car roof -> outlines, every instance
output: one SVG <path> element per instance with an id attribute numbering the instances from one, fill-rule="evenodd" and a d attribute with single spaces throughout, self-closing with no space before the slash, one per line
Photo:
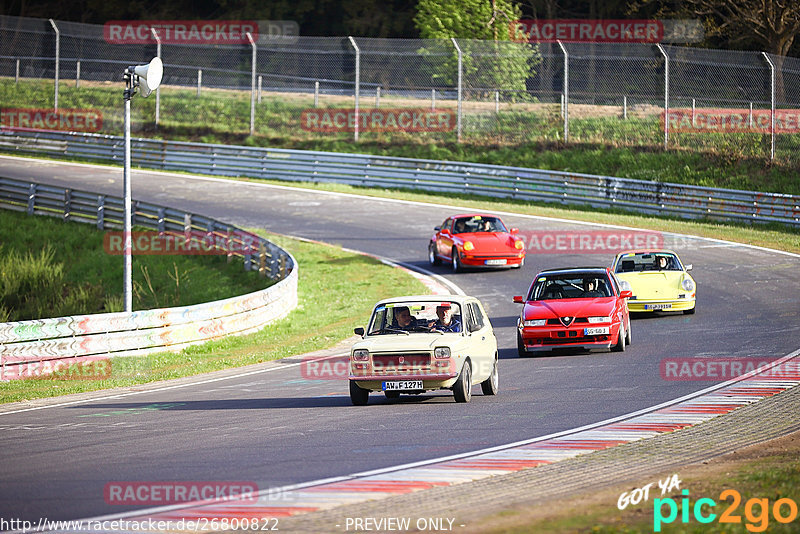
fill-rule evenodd
<path id="1" fill-rule="evenodd" d="M 377 306 L 389 303 L 420 302 L 430 302 L 432 303 L 448 301 L 462 304 L 468 301 L 476 300 L 476 298 L 471 296 L 450 294 L 440 295 L 429 295 L 418 295 L 402 296 L 383 299 L 375 304 Z"/>
<path id="2" fill-rule="evenodd" d="M 669 254 L 678 255 L 674 251 L 667 249 L 630 249 L 618 253 L 617 256 L 618 257 L 629 254 Z"/>
<path id="3" fill-rule="evenodd" d="M 577 267 L 561 268 L 549 269 L 541 271 L 536 277 L 546 274 L 574 274 L 585 273 L 602 274 L 606 273 L 607 269 L 606 267 Z"/>
<path id="4" fill-rule="evenodd" d="M 499 216 L 491 214 L 486 213 L 482 213 L 476 212 L 478 213 L 467 213 L 455 215 L 448 217 L 451 219 L 467 218 L 476 217 L 485 217 L 500 218 Z"/>

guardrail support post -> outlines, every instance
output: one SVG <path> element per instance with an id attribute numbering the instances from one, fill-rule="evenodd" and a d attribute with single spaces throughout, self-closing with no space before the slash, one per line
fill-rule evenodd
<path id="1" fill-rule="evenodd" d="M 762 51 L 762 55 L 769 65 L 771 78 L 770 83 L 771 126 L 770 128 L 771 142 L 770 159 L 774 161 L 775 153 L 775 131 L 776 119 L 775 115 L 776 105 L 776 77 L 775 66 L 769 55 Z"/>
<path id="2" fill-rule="evenodd" d="M 96 216 L 97 221 L 96 225 L 98 230 L 102 231 L 104 228 L 105 196 L 103 195 L 98 195 L 97 200 L 97 218 Z"/>
<path id="3" fill-rule="evenodd" d="M 267 253 L 265 245 L 262 240 L 259 245 L 259 261 L 258 272 L 261 277 L 266 276 L 266 267 Z"/>
<path id="4" fill-rule="evenodd" d="M 56 35 L 55 42 L 55 63 L 54 78 L 55 82 L 54 87 L 54 110 L 58 111 L 59 85 L 59 76 L 60 54 L 60 32 L 54 20 L 49 18 L 49 21 Z"/>
<path id="5" fill-rule="evenodd" d="M 668 149 L 669 133 L 669 57 L 661 43 L 657 43 L 656 45 L 658 49 L 664 57 L 665 64 L 664 87 L 664 148 Z"/>
<path id="6" fill-rule="evenodd" d="M 451 40 L 457 52 L 458 57 L 457 90 L 457 139 L 460 143 L 462 136 L 462 98 L 463 54 L 455 38 L 451 37 Z"/>
<path id="7" fill-rule="evenodd" d="M 158 209 L 157 216 L 158 216 L 157 223 L 157 231 L 161 234 L 165 234 L 165 229 L 166 209 L 162 207 Z"/>
<path id="8" fill-rule="evenodd" d="M 360 79 L 360 50 L 352 36 L 349 36 L 348 38 L 355 51 L 355 87 L 354 91 L 355 101 L 355 108 L 354 112 L 355 114 L 354 139 L 357 143 L 359 139 L 359 101 Z"/>
<path id="9" fill-rule="evenodd" d="M 251 75 L 251 88 L 250 131 L 250 135 L 254 135 L 255 129 L 255 106 L 256 78 L 257 56 L 257 47 L 255 42 L 252 37 L 251 33 L 247 31 L 246 35 L 252 47 L 252 57 L 251 64 L 252 62 Z"/>
<path id="10" fill-rule="evenodd" d="M 68 188 L 64 190 L 64 199 L 63 220 L 68 221 L 70 217 L 71 211 L 71 194 L 72 190 Z"/>
<path id="11" fill-rule="evenodd" d="M 35 204 L 36 200 L 37 188 L 36 184 L 30 184 L 29 194 L 27 208 L 27 215 L 33 215 L 35 210 Z"/>
<path id="12" fill-rule="evenodd" d="M 569 103 L 569 56 L 567 51 L 563 44 L 559 39 L 557 43 L 561 49 L 564 56 L 564 71 L 563 94 L 563 99 L 564 137 L 564 143 L 568 142 L 569 137 L 569 113 L 568 109 Z"/>

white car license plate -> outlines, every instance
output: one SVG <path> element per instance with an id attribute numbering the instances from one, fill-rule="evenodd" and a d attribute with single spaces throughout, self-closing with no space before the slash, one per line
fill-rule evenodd
<path id="1" fill-rule="evenodd" d="M 662 304 L 646 304 L 645 306 L 645 310 L 660 310 L 669 309 L 673 308 L 671 303 L 664 303 Z"/>
<path id="2" fill-rule="evenodd" d="M 592 327 L 584 329 L 584 336 L 609 334 L 609 327 Z"/>
<path id="3" fill-rule="evenodd" d="M 485 265 L 506 265 L 507 263 L 507 259 L 488 259 L 490 260 L 485 260 Z"/>
<path id="4" fill-rule="evenodd" d="M 406 390 L 419 390 L 423 389 L 423 384 L 422 380 L 409 380 L 405 381 L 384 381 L 381 388 L 385 391 Z"/>

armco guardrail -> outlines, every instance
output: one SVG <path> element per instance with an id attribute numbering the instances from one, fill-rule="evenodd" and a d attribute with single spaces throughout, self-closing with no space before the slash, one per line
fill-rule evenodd
<path id="1" fill-rule="evenodd" d="M 563 172 L 459 162 L 448 162 L 351 154 L 243 147 L 133 138 L 131 142 L 133 164 L 145 168 L 226 176 L 244 176 L 268 179 L 341 183 L 359 186 L 409 189 L 453 193 L 468 193 L 494 197 L 622 209 L 642 213 L 717 220 L 772 222 L 800 226 L 800 196 L 732 190 Z M 24 154 L 71 158 L 107 162 L 123 162 L 123 137 L 72 133 L 7 131 L 0 131 L 0 150 Z"/>
<path id="2" fill-rule="evenodd" d="M 53 370 L 67 359 L 73 361 L 102 356 L 126 356 L 166 350 L 174 350 L 227 335 L 254 331 L 284 316 L 297 306 L 297 264 L 290 254 L 267 240 L 254 235 L 254 255 L 244 255 L 245 269 L 254 269 L 278 282 L 265 289 L 233 298 L 190 306 L 139 311 L 75 316 L 5 323 L 0 323 L 0 380 L 36 375 Z M 122 199 L 114 197 L 8 179 L 0 177 L 0 207 L 95 224 L 99 229 L 122 228 Z M 202 234 L 221 239 L 240 239 L 253 235 L 207 217 L 135 201 L 133 212 L 133 225 L 146 227 L 160 232 Z"/>

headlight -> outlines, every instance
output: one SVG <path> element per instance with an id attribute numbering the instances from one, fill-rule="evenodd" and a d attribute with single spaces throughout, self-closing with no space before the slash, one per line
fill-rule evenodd
<path id="1" fill-rule="evenodd" d="M 450 358 L 451 354 L 450 349 L 449 347 L 439 347 L 435 348 L 434 353 L 435 358 L 443 359 Z"/>
<path id="2" fill-rule="evenodd" d="M 475 248 L 474 245 L 471 241 L 465 241 L 463 245 L 463 249 L 466 251 L 470 251 L 474 249 Z"/>
<path id="3" fill-rule="evenodd" d="M 538 319 L 534 320 L 527 320 L 523 321 L 523 326 L 545 326 L 546 324 L 546 320 L 544 319 Z"/>
<path id="4" fill-rule="evenodd" d="M 517 250 L 521 250 L 524 248 L 524 244 L 523 241 L 519 240 L 516 240 L 514 246 Z"/>
<path id="5" fill-rule="evenodd" d="M 682 281 L 682 287 L 687 291 L 693 291 L 695 288 L 695 284 L 692 279 L 686 278 Z"/>
<path id="6" fill-rule="evenodd" d="M 368 361 L 369 357 L 369 352 L 365 349 L 358 349 L 353 351 L 352 356 L 353 361 Z"/>
<path id="7" fill-rule="evenodd" d="M 591 316 L 593 317 L 588 317 L 588 322 L 591 323 L 604 323 L 611 322 L 611 317 L 609 316 Z"/>

